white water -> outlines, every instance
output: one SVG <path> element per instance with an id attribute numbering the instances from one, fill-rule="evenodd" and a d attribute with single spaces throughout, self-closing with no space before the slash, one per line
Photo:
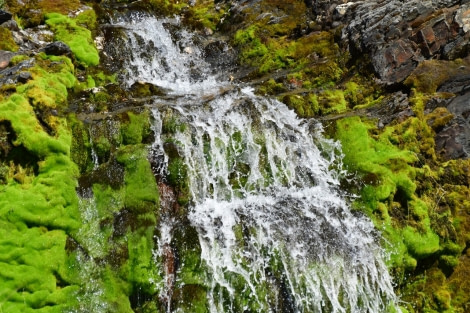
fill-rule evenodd
<path id="1" fill-rule="evenodd" d="M 163 148 L 165 141 L 171 138 L 162 131 L 163 115 L 169 113 L 187 127 L 171 135 L 188 170 L 190 194 L 189 220 L 198 232 L 201 249 L 201 257 L 207 270 L 206 285 L 210 312 L 372 312 L 385 312 L 397 302 L 372 223 L 366 218 L 352 214 L 347 202 L 338 189 L 339 147 L 336 143 L 322 138 L 319 127 L 311 120 L 300 119 L 283 104 L 275 100 L 256 96 L 251 89 L 218 83 L 203 60 L 200 50 L 193 44 L 190 33 L 179 30 L 177 43 L 164 25 L 178 25 L 178 20 L 159 21 L 150 17 L 136 15 L 129 21 L 117 23 L 126 29 L 131 55 L 127 61 L 128 74 L 124 78 L 128 86 L 138 81 L 145 81 L 167 89 L 175 97 L 164 110 L 153 108 L 155 141 L 152 147 L 153 158 L 159 160 L 159 172 L 165 177 L 169 159 Z M 160 222 L 160 237 L 156 252 L 161 254 L 171 241 L 173 222 L 171 218 L 163 217 Z M 168 283 L 162 292 L 162 296 L 172 297 Z M 167 312 L 173 311 L 168 303 Z"/>

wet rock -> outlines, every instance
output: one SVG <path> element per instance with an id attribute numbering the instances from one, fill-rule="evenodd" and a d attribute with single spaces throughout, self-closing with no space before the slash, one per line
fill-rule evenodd
<path id="1" fill-rule="evenodd" d="M 470 92 L 470 74 L 467 74 L 463 75 L 458 75 L 454 77 L 453 77 L 445 82 L 440 86 L 439 87 L 437 91 L 440 92 L 446 92 L 460 95 L 464 93 Z"/>
<path id="2" fill-rule="evenodd" d="M 220 40 L 214 40 L 206 44 L 203 49 L 203 53 L 206 61 L 214 67 L 219 69 L 223 68 L 225 69 L 236 64 L 237 59 L 237 55 L 235 51 L 225 42 Z"/>
<path id="3" fill-rule="evenodd" d="M 0 24 L 4 24 L 3 23 L 8 21 L 11 20 L 12 16 L 12 14 L 3 10 L 0 10 Z"/>
<path id="4" fill-rule="evenodd" d="M 64 55 L 71 55 L 71 51 L 69 46 L 63 42 L 59 41 L 56 41 L 45 46 L 44 48 L 44 52 L 49 55 L 53 55 L 57 56 Z"/>

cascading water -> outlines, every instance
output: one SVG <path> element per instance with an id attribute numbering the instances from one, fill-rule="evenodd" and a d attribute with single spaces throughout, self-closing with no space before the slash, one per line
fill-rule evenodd
<path id="1" fill-rule="evenodd" d="M 170 30 L 179 24 L 177 19 L 158 20 L 149 16 L 136 14 L 128 18 L 117 19 L 114 24 L 124 29 L 127 45 L 122 47 L 126 52 L 124 81 L 129 86 L 137 82 L 148 82 L 166 90 L 172 100 L 155 97 L 153 110 L 155 141 L 151 149 L 151 157 L 157 165 L 156 171 L 164 178 L 176 171 L 179 180 L 186 180 L 189 199 L 187 218 L 198 235 L 204 274 L 202 283 L 207 291 L 207 309 L 211 312 L 387 312 L 396 309 L 396 299 L 373 226 L 366 218 L 352 213 L 338 188 L 339 145 L 321 137 L 320 129 L 313 120 L 300 119 L 282 103 L 272 99 L 256 96 L 250 88 L 218 82 L 189 33 L 178 28 L 171 36 Z M 164 259 L 170 248 L 176 223 L 171 214 L 162 212 L 159 228 L 160 236 L 154 258 Z M 167 299 L 166 312 L 174 311 L 171 305 L 172 290 L 184 284 L 178 274 L 166 268 L 161 273 L 165 277 L 160 297 Z M 164 133 L 164 119 L 171 119 L 175 125 L 171 134 Z M 162 206 L 175 202 L 174 195 L 162 196 Z"/>

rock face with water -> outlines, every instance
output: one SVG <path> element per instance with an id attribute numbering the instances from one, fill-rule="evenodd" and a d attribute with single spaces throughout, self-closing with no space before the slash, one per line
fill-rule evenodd
<path id="1" fill-rule="evenodd" d="M 7 21 L 1 25 L 0 176 L 0 269 L 0 312 L 26 312 L 34 307 L 43 311 L 88 312 L 462 312 L 468 311 L 468 254 L 470 218 L 468 167 L 469 140 L 468 101 L 470 62 L 468 58 L 469 1 L 196 1 L 121 1 L 105 0 L 86 5 L 78 0 L 8 1 L 0 15 Z"/>

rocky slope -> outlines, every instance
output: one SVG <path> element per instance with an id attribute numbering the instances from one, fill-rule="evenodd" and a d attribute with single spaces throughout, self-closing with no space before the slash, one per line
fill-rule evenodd
<path id="1" fill-rule="evenodd" d="M 96 298 L 89 296 L 99 291 L 110 306 L 102 309 L 117 312 L 161 312 L 169 302 L 178 303 L 183 310 L 202 298 L 205 291 L 197 284 L 188 284 L 184 294 L 176 293 L 164 300 L 149 282 L 162 280 L 158 273 L 144 269 L 157 266 L 151 254 L 155 226 L 161 214 L 174 214 L 183 230 L 188 227 L 183 212 L 188 201 L 184 181 L 159 177 L 147 159 L 147 149 L 152 140 L 149 111 L 144 107 L 149 96 L 166 92 L 148 84 L 137 84 L 127 89 L 119 86 L 119 49 L 108 46 L 103 50 L 101 45 L 120 32 L 107 24 L 115 11 L 140 10 L 159 15 L 180 15 L 185 26 L 197 32 L 208 62 L 227 71 L 227 79 L 256 85 L 258 93 L 277 97 L 295 110 L 298 116 L 321 119 L 328 135 L 342 142 L 345 166 L 352 174 L 343 181 L 344 188 L 361 196 L 354 204 L 356 210 L 368 215 L 383 234 L 383 245 L 390 253 L 389 267 L 395 278 L 397 294 L 401 295 L 403 312 L 466 312 L 470 310 L 470 284 L 467 279 L 470 268 L 470 203 L 469 198 L 470 108 L 470 1 L 392 1 L 278 0 L 166 1 L 152 0 L 130 1 L 24 1 L 6 0 L 0 15 L 0 90 L 0 179 L 3 187 L 0 196 L 0 300 L 0 312 L 49 311 L 85 311 Z M 189 228 L 179 234 L 160 262 L 170 272 L 176 272 L 178 255 L 187 260 L 183 273 L 188 280 L 198 281 L 198 247 Z M 180 127 L 169 112 L 165 123 L 168 136 Z M 177 153 L 172 153 L 175 170 L 180 171 Z M 95 217 L 88 209 L 92 205 L 97 208 Z M 203 303 L 197 309 L 205 313 Z M 99 233 L 99 239 L 89 235 Z"/>

